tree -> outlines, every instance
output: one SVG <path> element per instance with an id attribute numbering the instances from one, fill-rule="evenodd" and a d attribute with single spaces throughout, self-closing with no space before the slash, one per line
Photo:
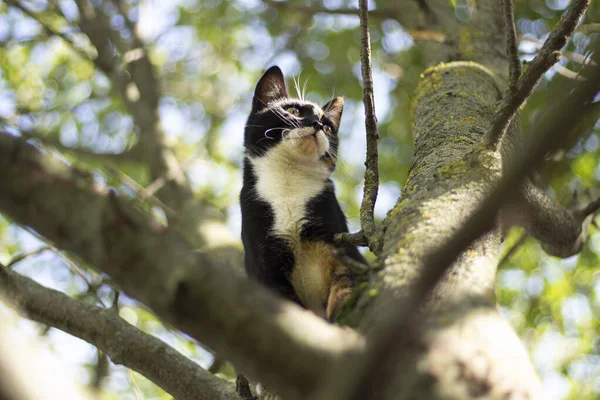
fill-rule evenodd
<path id="1" fill-rule="evenodd" d="M 9 0 L 1 10 L 12 29 L 1 52 L 3 84 L 8 88 L 10 107 L 2 112 L 5 129 L 0 135 L 0 213 L 49 244 L 35 251 L 50 250 L 65 257 L 72 273 L 86 282 L 77 299 L 47 288 L 11 268 L 31 259 L 13 249 L 0 273 L 0 292 L 28 318 L 80 337 L 117 362 L 137 371 L 177 398 L 235 398 L 234 386 L 122 319 L 117 311 L 123 303 L 130 311 L 137 300 L 163 321 L 212 349 L 222 359 L 285 398 L 497 399 L 542 398 L 541 386 L 523 345 L 496 307 L 495 284 L 503 234 L 508 222 L 519 224 L 551 254 L 566 257 L 582 252 L 577 269 L 587 268 L 570 291 L 590 290 L 598 263 L 587 225 L 598 207 L 593 191 L 571 210 L 563 207 L 538 186 L 552 184 L 557 198 L 573 191 L 571 166 L 582 175 L 581 189 L 593 186 L 597 155 L 568 149 L 596 138 L 598 107 L 593 101 L 600 87 L 597 61 L 584 52 L 594 37 L 596 8 L 589 9 L 585 27 L 568 50 L 570 62 L 587 66 L 578 73 L 561 64 L 557 70 L 572 77 L 542 80 L 547 93 L 530 94 L 542 76 L 555 62 L 591 2 L 574 0 L 559 22 L 556 3 L 529 8 L 517 3 L 518 21 L 556 26 L 542 45 L 537 38 L 526 36 L 540 51 L 521 71 L 511 1 L 383 3 L 371 11 L 376 79 L 384 71 L 395 79 L 386 100 L 393 100 L 379 126 L 374 121 L 366 5 L 362 2 L 361 29 L 351 7 L 333 9 L 315 4 L 226 2 L 182 3 L 168 29 L 143 24 L 151 5 L 116 1 L 33 4 Z M 361 98 L 353 70 L 361 59 L 367 120 L 367 166 L 361 211 L 353 197 L 360 169 L 346 182 L 338 178 L 350 217 L 360 213 L 361 231 L 343 239 L 367 245 L 373 252 L 371 268 L 363 273 L 354 296 L 337 318 L 355 330 L 332 325 L 272 294 L 240 274 L 241 251 L 225 225 L 232 181 L 198 185 L 200 173 L 188 170 L 198 157 L 209 161 L 214 175 L 235 176 L 239 173 L 228 148 L 218 144 L 239 114 L 236 104 L 265 65 L 264 54 L 270 50 L 274 60 L 286 61 L 277 49 L 302 61 L 320 100 L 331 94 L 333 77 L 346 97 Z M 374 224 L 373 211 L 377 189 L 376 128 L 380 131 L 382 194 L 389 195 L 402 181 L 402 195 L 380 223 Z M 202 127 L 203 139 L 194 143 L 177 118 L 183 116 Z M 595 389 L 582 383 L 574 386 L 571 396 L 593 398 Z M 98 389 L 106 372 L 106 358 L 99 354 L 95 382 Z M 414 135 L 413 159 L 395 157 L 411 139 Z M 418 45 L 395 56 L 409 32 Z M 521 123 L 529 139 L 522 145 L 518 109 L 528 99 Z M 32 36 L 23 37 L 24 21 L 38 21 Z M 591 345 L 589 330 L 579 329 L 581 343 Z M 139 309 L 134 316 L 150 326 L 148 313 Z M 498 291 L 505 307 L 515 294 Z M 538 295 L 536 301 L 552 304 L 567 297 L 544 299 Z M 351 101 L 344 118 L 359 112 Z M 521 243 L 517 230 L 506 241 Z M 527 325 L 534 326 L 537 316 L 527 317 Z M 552 162 L 540 163 L 550 153 Z"/>

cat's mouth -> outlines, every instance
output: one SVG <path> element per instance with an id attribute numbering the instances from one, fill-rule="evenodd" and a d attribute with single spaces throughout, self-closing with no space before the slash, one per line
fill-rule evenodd
<path id="1" fill-rule="evenodd" d="M 324 155 L 329 149 L 329 140 L 322 130 L 311 127 L 304 127 L 291 130 L 284 134 L 283 139 L 287 141 L 291 141 L 292 146 L 294 146 L 299 153 L 305 156 L 314 157 L 318 158 Z"/>

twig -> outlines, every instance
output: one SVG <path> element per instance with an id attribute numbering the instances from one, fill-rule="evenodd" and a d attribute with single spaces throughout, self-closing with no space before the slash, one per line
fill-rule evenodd
<path id="1" fill-rule="evenodd" d="M 557 64 L 553 67 L 555 68 L 557 73 L 569 79 L 584 81 L 587 79 L 579 74 L 581 73 L 579 73 L 571 70 L 559 64 Z"/>
<path id="2" fill-rule="evenodd" d="M 431 41 L 439 43 L 445 43 L 447 39 L 446 33 L 427 30 L 409 30 L 408 33 L 412 39 L 416 40 Z"/>
<path id="3" fill-rule="evenodd" d="M 517 83 L 506 93 L 491 122 L 486 141 L 488 148 L 498 150 L 503 137 L 514 116 L 519 108 L 530 95 L 533 89 L 544 73 L 560 59 L 560 50 L 564 47 L 582 18 L 591 0 L 574 0 L 570 8 L 563 16 L 561 20 L 545 42 L 539 53 L 529 65 Z"/>
<path id="4" fill-rule="evenodd" d="M 97 348 L 97 361 L 94 370 L 94 375 L 91 382 L 90 386 L 96 391 L 100 391 L 102 386 L 102 382 L 109 374 L 109 363 L 108 356 L 103 352 Z"/>
<path id="5" fill-rule="evenodd" d="M 368 246 L 368 241 L 362 230 L 355 233 L 340 233 L 335 235 L 335 240 L 336 242 L 352 244 L 352 245 L 357 246 L 363 247 Z"/>
<path id="6" fill-rule="evenodd" d="M 281 53 L 289 50 L 294 48 L 296 43 L 297 43 L 311 26 L 310 21 L 313 16 L 309 14 L 305 14 L 300 22 L 298 30 L 296 32 L 290 33 L 288 37 L 278 51 L 273 54 L 265 65 L 271 65 L 276 57 L 278 57 Z M 207 150 L 212 150 L 212 147 L 207 147 Z"/>
<path id="7" fill-rule="evenodd" d="M 528 236 L 525 232 L 519 238 L 504 255 L 503 258 L 499 261 L 498 266 L 500 266 L 507 262 L 526 241 Z"/>
<path id="8" fill-rule="evenodd" d="M 113 300 L 112 303 L 111 308 L 118 316 L 119 310 L 119 305 L 120 291 L 116 290 L 115 289 L 114 294 Z"/>
<path id="9" fill-rule="evenodd" d="M 68 36 L 64 33 L 54 29 L 40 19 L 40 17 L 19 2 L 15 0 L 6 0 L 7 4 L 17 8 L 40 24 L 45 31 L 50 35 L 54 35 L 59 37 L 65 41 L 70 47 L 84 59 L 90 61 L 92 60 L 92 56 L 83 49 L 77 46 L 73 40 Z"/>
<path id="10" fill-rule="evenodd" d="M 364 274 L 370 270 L 369 265 L 358 261 L 346 255 L 343 250 L 335 250 L 334 253 L 335 257 L 348 268 L 349 271 L 357 275 Z"/>
<path id="11" fill-rule="evenodd" d="M 91 283 L 80 268 L 59 249 L 52 244 L 50 240 L 34 231 L 33 229 L 26 227 L 27 232 L 38 239 L 47 245 L 38 250 L 45 249 L 42 251 L 49 250 L 55 253 L 58 257 L 62 259 L 69 269 L 82 279 L 87 285 L 88 289 L 92 287 Z M 10 266 L 15 262 L 11 261 Z M 102 303 L 99 297 L 98 300 Z"/>
<path id="12" fill-rule="evenodd" d="M 587 34 L 595 32 L 600 32 L 600 23 L 588 23 L 590 24 L 585 24 L 580 26 L 577 28 L 577 32 L 585 33 Z"/>
<path id="13" fill-rule="evenodd" d="M 10 260 L 6 266 L 7 268 L 11 268 L 16 264 L 23 260 L 32 256 L 35 255 L 39 254 L 48 250 L 52 250 L 54 249 L 48 246 L 44 246 L 40 248 L 33 251 L 17 255 Z"/>
<path id="14" fill-rule="evenodd" d="M 594 65 L 594 61 L 590 59 L 590 57 L 576 52 L 567 50 L 563 50 L 560 54 L 570 61 L 584 65 L 590 64 Z M 529 42 L 533 44 L 536 49 L 540 49 L 544 43 L 535 38 L 531 37 L 523 36 L 518 37 L 519 42 Z"/>
<path id="15" fill-rule="evenodd" d="M 51 146 L 61 151 L 74 154 L 84 159 L 106 162 L 107 163 L 120 163 L 124 161 L 132 161 L 136 159 L 137 155 L 137 147 L 133 147 L 120 153 L 98 153 L 82 147 L 72 147 L 64 145 L 59 141 L 47 135 L 42 135 L 31 130 L 27 131 L 20 130 L 21 134 L 28 139 L 34 139 L 47 146 Z"/>
<path id="16" fill-rule="evenodd" d="M 490 228 L 506 199 L 510 197 L 528 174 L 544 157 L 548 153 L 561 146 L 568 130 L 573 128 L 590 110 L 589 106 L 600 89 L 600 68 L 588 67 L 591 69 L 588 81 L 577 85 L 568 97 L 547 111 L 534 129 L 530 140 L 506 171 L 502 179 L 488 194 L 485 199 L 456 233 L 444 244 L 427 256 L 423 263 L 423 273 L 411 288 L 411 294 L 397 311 L 395 317 L 383 331 L 381 338 L 373 346 L 369 356 L 363 367 L 364 374 L 357 385 L 358 393 L 369 393 L 377 386 L 379 377 L 385 375 L 381 366 L 389 366 L 390 356 L 397 353 L 397 338 L 408 338 L 415 334 L 411 320 L 426 297 L 463 251 L 468 246 Z"/>
<path id="17" fill-rule="evenodd" d="M 63 260 L 69 269 L 87 283 L 88 288 L 92 288 L 92 284 L 88 278 L 80 268 L 69 258 L 56 248 L 51 249 Z M 101 299 L 97 299 L 102 303 Z M 97 298 L 97 293 L 96 296 Z"/>
<path id="18" fill-rule="evenodd" d="M 135 395 L 136 400 L 143 400 L 145 399 L 143 391 L 142 391 L 137 383 L 137 380 L 136 380 L 132 370 L 128 369 L 127 371 L 128 379 L 131 384 L 131 387 Z"/>
<path id="19" fill-rule="evenodd" d="M 179 165 L 178 168 L 174 168 L 168 171 L 163 175 L 158 177 L 145 188 L 143 194 L 149 196 L 153 196 L 169 182 L 177 178 L 178 175 L 190 168 L 197 159 L 195 156 L 191 156 L 186 160 Z"/>
<path id="20" fill-rule="evenodd" d="M 584 218 L 595 213 L 599 210 L 600 210 L 600 198 L 598 198 L 587 205 L 581 209 L 575 212 L 577 216 L 581 217 L 579 218 Z"/>
<path id="21" fill-rule="evenodd" d="M 514 86 L 516 85 L 521 75 L 521 64 L 518 57 L 518 53 L 516 33 L 516 29 L 514 19 L 513 0 L 501 0 L 504 13 L 504 25 L 506 40 L 506 51 L 509 64 L 509 72 L 510 78 L 508 90 L 514 90 Z"/>
<path id="22" fill-rule="evenodd" d="M 110 172 L 117 176 L 125 183 L 129 185 L 138 192 L 138 198 L 141 200 L 147 200 L 156 206 L 161 208 L 169 218 L 173 218 L 177 217 L 177 213 L 173 209 L 168 206 L 152 193 L 145 188 L 139 184 L 133 179 L 124 173 L 117 169 L 111 167 Z"/>
<path id="23" fill-rule="evenodd" d="M 379 181 L 377 140 L 379 139 L 377 120 L 375 113 L 372 72 L 370 34 L 368 22 L 368 0 L 359 0 L 359 8 L 361 39 L 361 69 L 363 81 L 363 100 L 365 111 L 366 145 L 367 145 L 365 167 L 363 197 L 360 209 L 360 215 L 361 229 L 368 241 L 370 250 L 374 253 L 378 255 L 380 245 L 377 242 L 376 233 L 377 229 L 375 225 L 374 214 L 374 209 L 377 197 Z"/>
<path id="24" fill-rule="evenodd" d="M 284 9 L 307 13 L 312 15 L 321 13 L 356 16 L 359 10 L 350 8 L 344 8 L 332 9 L 317 5 L 299 5 L 288 2 L 284 2 L 268 0 L 263 0 L 264 3 L 272 7 L 279 9 Z M 367 10 L 368 14 L 376 18 L 389 18 L 396 14 L 396 10 L 389 8 L 380 8 L 372 10 Z"/>

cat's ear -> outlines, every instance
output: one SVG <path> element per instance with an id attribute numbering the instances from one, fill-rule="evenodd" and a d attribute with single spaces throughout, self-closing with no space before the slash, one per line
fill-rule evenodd
<path id="1" fill-rule="evenodd" d="M 268 103 L 279 99 L 288 97 L 283 74 L 281 70 L 278 66 L 273 66 L 266 71 L 257 84 L 254 95 L 253 102 L 253 112 L 258 112 L 266 108 Z"/>
<path id="2" fill-rule="evenodd" d="M 344 97 L 335 97 L 322 107 L 325 114 L 339 127 L 340 122 L 343 110 L 344 102 Z"/>

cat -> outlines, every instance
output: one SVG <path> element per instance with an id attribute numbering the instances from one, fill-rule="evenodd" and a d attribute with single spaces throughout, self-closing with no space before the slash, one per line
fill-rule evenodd
<path id="1" fill-rule="evenodd" d="M 338 145 L 338 131 L 344 103 L 343 97 L 335 97 L 322 107 L 310 102 L 289 97 L 282 72 L 276 65 L 265 72 L 257 84 L 252 103 L 252 109 L 245 127 L 244 143 L 243 186 L 240 195 L 242 219 L 242 237 L 245 253 L 245 265 L 248 275 L 285 297 L 298 303 L 331 321 L 339 307 L 350 297 L 354 277 L 337 256 L 339 252 L 362 263 L 367 263 L 356 247 L 348 244 L 336 244 L 333 239 L 336 233 L 348 232 L 346 218 L 337 200 L 331 176 L 336 166 Z"/>

